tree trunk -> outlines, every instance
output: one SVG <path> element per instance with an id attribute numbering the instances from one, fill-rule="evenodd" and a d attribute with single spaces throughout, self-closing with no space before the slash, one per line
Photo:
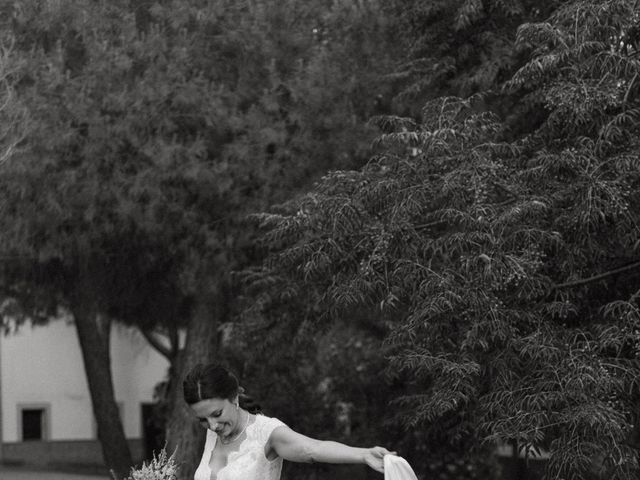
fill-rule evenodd
<path id="1" fill-rule="evenodd" d="M 73 305 L 73 311 L 87 379 L 97 426 L 98 438 L 101 444 L 104 459 L 107 466 L 118 479 L 125 478 L 129 473 L 133 462 L 124 431 L 115 397 L 111 371 L 110 356 L 110 335 L 111 321 L 86 305 Z"/>
<path id="2" fill-rule="evenodd" d="M 167 447 L 170 453 L 176 451 L 176 461 L 181 466 L 179 474 L 179 480 L 189 480 L 193 478 L 193 474 L 201 456 L 205 431 L 198 425 L 183 399 L 182 392 L 182 385 L 185 374 L 196 364 L 210 362 L 215 358 L 216 348 L 217 328 L 222 307 L 217 303 L 211 304 L 204 302 L 199 304 L 189 322 L 187 329 L 185 346 L 177 357 L 171 377 L 170 396 L 170 413 L 167 426 Z"/>

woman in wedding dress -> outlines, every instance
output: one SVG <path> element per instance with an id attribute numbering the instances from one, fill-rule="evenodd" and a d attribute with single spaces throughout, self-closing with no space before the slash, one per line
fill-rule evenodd
<path id="1" fill-rule="evenodd" d="M 235 376 L 224 367 L 215 364 L 195 366 L 184 379 L 184 399 L 207 432 L 206 442 L 201 460 L 193 480 L 279 480 L 283 459 L 296 462 L 315 462 L 365 464 L 379 472 L 384 472 L 384 455 L 395 454 L 382 447 L 358 448 L 331 441 L 320 441 L 295 432 L 278 419 L 251 413 L 240 405 L 241 388 Z"/>

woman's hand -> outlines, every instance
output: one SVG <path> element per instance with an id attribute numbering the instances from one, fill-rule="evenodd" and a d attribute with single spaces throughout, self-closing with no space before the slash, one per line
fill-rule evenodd
<path id="1" fill-rule="evenodd" d="M 373 469 L 381 473 L 384 473 L 384 462 L 383 460 L 385 455 L 396 455 L 396 452 L 390 452 L 385 448 L 376 446 L 372 448 L 367 449 L 364 454 L 364 460 L 367 465 Z"/>

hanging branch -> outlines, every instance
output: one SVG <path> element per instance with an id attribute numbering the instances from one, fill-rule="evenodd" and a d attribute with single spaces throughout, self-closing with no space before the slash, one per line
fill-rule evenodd
<path id="1" fill-rule="evenodd" d="M 587 278 L 558 284 L 553 287 L 555 289 L 569 288 L 583 285 L 595 282 L 600 280 L 626 271 L 635 269 L 640 267 L 640 261 L 609 271 Z"/>
<path id="2" fill-rule="evenodd" d="M 174 354 L 173 350 L 165 345 L 157 338 L 155 333 L 143 328 L 140 328 L 141 333 L 150 345 L 162 355 L 171 361 Z"/>

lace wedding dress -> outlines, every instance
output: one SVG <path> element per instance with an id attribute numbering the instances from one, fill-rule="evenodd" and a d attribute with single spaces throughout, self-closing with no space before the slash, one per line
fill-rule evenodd
<path id="1" fill-rule="evenodd" d="M 216 477 L 212 477 L 212 472 L 209 466 L 210 459 L 218 437 L 213 431 L 208 430 L 203 454 L 199 465 L 195 473 L 194 480 L 279 480 L 282 467 L 282 458 L 279 457 L 273 460 L 269 460 L 265 457 L 264 448 L 272 432 L 275 428 L 286 425 L 279 420 L 261 415 L 256 415 L 254 422 L 248 425 L 246 432 L 246 438 L 242 441 L 238 450 L 229 454 L 226 466 L 219 470 Z"/>

